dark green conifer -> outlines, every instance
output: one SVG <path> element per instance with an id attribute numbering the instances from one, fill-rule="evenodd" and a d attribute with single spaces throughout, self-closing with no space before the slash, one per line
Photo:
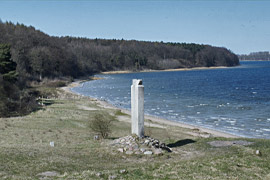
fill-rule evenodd
<path id="1" fill-rule="evenodd" d="M 16 68 L 17 65 L 16 62 L 12 61 L 11 56 L 10 50 L 10 46 L 6 44 L 0 44 L 0 73 L 2 74 L 3 80 L 10 81 L 8 82 L 12 82 L 16 81 L 17 77 Z"/>

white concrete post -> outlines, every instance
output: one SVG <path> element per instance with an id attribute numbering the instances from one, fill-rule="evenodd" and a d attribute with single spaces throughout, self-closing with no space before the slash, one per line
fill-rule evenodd
<path id="1" fill-rule="evenodd" d="M 133 83 L 131 86 L 131 111 L 132 129 L 132 134 L 136 134 L 137 136 L 142 137 L 144 136 L 144 87 L 142 84 L 142 80 L 140 79 L 133 79 Z"/>

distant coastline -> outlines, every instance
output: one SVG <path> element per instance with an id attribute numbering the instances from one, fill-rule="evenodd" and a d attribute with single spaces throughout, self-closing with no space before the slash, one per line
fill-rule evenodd
<path id="1" fill-rule="evenodd" d="M 270 61 L 270 60 L 240 60 L 240 62 L 243 61 Z"/>
<path id="2" fill-rule="evenodd" d="M 245 54 L 237 55 L 240 61 L 270 61 L 270 55 L 269 51 L 261 51 L 259 52 L 254 52 L 247 54 Z"/>

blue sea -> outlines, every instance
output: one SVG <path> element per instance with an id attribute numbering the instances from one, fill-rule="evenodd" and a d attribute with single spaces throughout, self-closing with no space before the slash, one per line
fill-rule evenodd
<path id="1" fill-rule="evenodd" d="M 270 61 L 242 61 L 240 66 L 230 68 L 201 70 L 162 72 L 150 72 L 121 74 L 103 75 L 95 75 L 104 79 L 85 82 L 79 87 L 72 88 L 74 92 L 106 101 L 118 107 L 126 109 L 130 109 L 130 87 L 132 83 L 132 79 L 142 79 L 145 90 L 145 114 L 156 116 L 170 120 L 177 121 L 230 133 L 244 137 L 270 139 Z"/>

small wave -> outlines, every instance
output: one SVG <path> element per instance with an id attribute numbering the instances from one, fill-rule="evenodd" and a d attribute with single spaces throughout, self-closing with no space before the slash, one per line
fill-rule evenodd
<path id="1" fill-rule="evenodd" d="M 238 130 L 245 130 L 243 128 L 235 127 L 230 127 L 227 129 Z"/>
<path id="2" fill-rule="evenodd" d="M 225 107 L 225 105 L 224 104 L 220 104 L 220 105 L 217 106 L 219 107 Z"/>
<path id="3" fill-rule="evenodd" d="M 264 131 L 270 132 L 270 129 L 260 129 Z"/>
<path id="4" fill-rule="evenodd" d="M 232 123 L 236 123 L 236 120 L 227 120 L 227 122 Z"/>
<path id="5" fill-rule="evenodd" d="M 219 117 L 212 116 L 213 117 L 209 117 L 211 118 L 209 119 L 218 120 L 221 118 Z"/>

